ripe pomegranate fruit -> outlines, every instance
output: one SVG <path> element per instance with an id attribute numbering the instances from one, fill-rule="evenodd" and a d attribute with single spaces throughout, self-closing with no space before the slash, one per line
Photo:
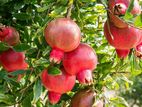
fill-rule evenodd
<path id="1" fill-rule="evenodd" d="M 8 49 L 10 50 L 5 51 L 0 54 L 0 62 L 3 67 L 6 71 L 11 72 L 18 70 L 26 70 L 28 66 L 28 65 L 25 61 L 25 56 L 23 52 L 17 52 L 12 49 Z"/>
<path id="2" fill-rule="evenodd" d="M 52 50 L 50 54 L 50 61 L 52 61 L 56 63 L 59 63 L 63 57 L 64 53 L 65 52 L 69 52 L 73 50 L 78 47 L 79 43 L 80 43 L 81 35 L 80 29 L 76 23 L 70 19 L 66 18 L 58 18 L 58 19 L 51 21 L 45 29 L 44 31 L 45 37 L 45 38 L 47 42 L 52 48 Z"/>
<path id="3" fill-rule="evenodd" d="M 73 98 L 71 100 L 71 107 L 93 107 L 93 106 L 95 99 L 96 94 L 93 90 L 89 89 L 84 89 L 79 91 L 73 96 Z"/>
<path id="4" fill-rule="evenodd" d="M 41 79 L 43 84 L 48 91 L 49 91 L 48 96 L 50 103 L 55 104 L 59 102 L 57 101 L 59 101 L 62 94 L 67 92 L 71 90 L 72 90 L 72 89 L 75 84 L 76 77 L 77 76 L 73 75 L 72 76 L 66 73 L 63 67 L 62 69 L 61 67 L 62 75 L 56 75 L 56 76 L 48 74 L 48 71 L 45 69 L 42 73 Z"/>
<path id="5" fill-rule="evenodd" d="M 133 27 L 129 27 L 131 26 L 124 28 L 118 28 L 116 27 L 111 23 L 107 21 L 106 22 L 104 26 L 104 34 L 106 38 L 110 45 L 111 45 L 117 49 L 128 50 L 136 46 L 141 37 L 140 30 Z"/>
<path id="6" fill-rule="evenodd" d="M 70 52 L 65 53 L 63 60 L 63 65 L 67 73 L 71 75 L 77 75 L 77 79 L 78 79 L 80 83 L 88 83 L 92 82 L 92 70 L 94 70 L 95 69 L 98 62 L 97 60 L 97 56 L 95 52 L 89 45 L 82 43 L 76 48 L 76 49 Z"/>
<path id="7" fill-rule="evenodd" d="M 131 0 L 108 0 L 108 4 L 109 12 L 108 12 L 110 20 L 114 25 L 120 28 L 123 28 L 128 26 L 127 23 L 124 22 L 120 17 L 121 15 L 125 15 L 126 11 L 128 8 L 130 4 Z M 136 15 L 140 14 L 141 12 L 141 8 L 139 4 L 138 0 L 134 0 L 134 5 L 132 11 L 131 9 L 131 14 Z M 119 17 L 116 17 L 117 16 Z"/>
<path id="8" fill-rule="evenodd" d="M 15 44 L 19 43 L 19 38 L 20 40 L 19 34 L 16 30 L 15 28 L 8 26 L 6 27 L 0 27 L 0 41 L 6 42 L 8 44 L 12 46 L 17 45 Z"/>
<path id="9" fill-rule="evenodd" d="M 126 58 L 129 54 L 130 50 L 126 50 L 116 49 L 116 52 L 119 58 L 122 59 Z"/>

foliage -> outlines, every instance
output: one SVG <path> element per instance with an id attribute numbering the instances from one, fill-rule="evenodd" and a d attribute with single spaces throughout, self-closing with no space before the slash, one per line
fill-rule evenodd
<path id="1" fill-rule="evenodd" d="M 31 106 L 40 107 L 55 107 L 68 106 L 71 98 L 75 92 L 85 86 L 81 85 L 77 83 L 72 91 L 68 93 L 63 95 L 60 102 L 56 105 L 50 105 L 47 96 L 48 92 L 42 85 L 40 78 L 40 75 L 43 69 L 49 66 L 49 53 L 51 49 L 45 40 L 43 33 L 45 26 L 52 20 L 58 17 L 66 17 L 72 2 L 73 6 L 71 13 L 71 18 L 80 26 L 82 34 L 82 42 L 85 42 L 92 46 L 98 55 L 99 63 L 96 70 L 94 70 L 94 82 L 93 86 L 96 90 L 98 94 L 97 98 L 103 98 L 105 101 L 107 107 L 127 107 L 128 105 L 124 98 L 117 95 L 119 89 L 125 90 L 129 88 L 132 83 L 128 78 L 136 76 L 142 73 L 142 61 L 135 57 L 133 49 L 129 57 L 124 60 L 120 60 L 116 55 L 114 48 L 109 45 L 104 36 L 103 31 L 103 25 L 107 18 L 107 14 L 105 5 L 107 0 L 68 0 L 7 0 L 0 0 L 0 22 L 4 25 L 9 25 L 15 27 L 19 31 L 21 43 L 13 47 L 16 51 L 26 51 L 26 60 L 29 65 L 29 69 L 25 71 L 14 71 L 11 75 L 15 76 L 19 74 L 24 74 L 24 77 L 18 83 L 15 78 L 10 78 L 5 70 L 1 66 L 0 77 L 0 106 L 6 106 L 17 105 L 21 107 L 33 107 Z M 133 21 L 137 27 L 141 27 L 141 19 L 138 15 Z M 115 95 L 110 97 L 106 95 L 106 90 L 115 90 Z M 0 52 L 5 50 L 9 47 L 5 44 L 0 42 Z M 57 65 L 51 68 L 55 74 L 60 72 L 57 67 L 61 65 Z M 126 21 L 130 22 L 129 18 L 125 16 Z M 105 3 L 104 5 L 101 3 Z"/>

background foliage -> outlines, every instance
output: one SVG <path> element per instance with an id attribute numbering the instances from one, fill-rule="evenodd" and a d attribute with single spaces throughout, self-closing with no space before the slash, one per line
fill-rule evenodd
<path id="1" fill-rule="evenodd" d="M 103 31 L 103 25 L 107 18 L 106 6 L 107 0 L 70 0 L 8 0 L 0 0 L 0 23 L 6 25 L 15 27 L 20 33 L 21 43 L 14 47 L 13 48 L 17 51 L 26 51 L 26 60 L 29 65 L 29 69 L 25 71 L 14 71 L 11 75 L 15 76 L 19 74 L 25 74 L 23 78 L 18 83 L 15 78 L 9 78 L 8 73 L 1 68 L 0 75 L 0 107 L 15 105 L 21 107 L 33 107 L 31 106 L 40 107 L 64 107 L 68 106 L 71 98 L 80 88 L 85 87 L 77 83 L 72 92 L 63 95 L 61 101 L 56 105 L 50 105 L 47 98 L 47 92 L 41 83 L 40 74 L 44 68 L 49 66 L 49 53 L 51 49 L 44 39 L 43 31 L 48 22 L 58 17 L 66 17 L 68 9 L 73 3 L 73 7 L 71 13 L 71 17 L 80 27 L 82 34 L 82 42 L 86 42 L 92 46 L 98 55 L 99 63 L 96 70 L 94 72 L 94 86 L 98 94 L 97 99 L 104 99 L 106 107 L 127 107 L 136 104 L 142 106 L 141 87 L 142 78 L 141 80 L 142 66 L 142 60 L 135 57 L 133 50 L 131 50 L 131 53 L 128 58 L 124 60 L 120 60 L 116 55 L 114 48 L 109 45 L 104 36 Z M 4 44 L 0 42 L 0 51 L 4 50 L 8 47 Z M 142 25 L 140 20 L 138 26 Z M 129 102 L 133 101 L 133 103 Z"/>

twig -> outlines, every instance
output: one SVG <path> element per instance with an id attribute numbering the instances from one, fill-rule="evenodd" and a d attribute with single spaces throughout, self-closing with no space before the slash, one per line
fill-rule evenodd
<path id="1" fill-rule="evenodd" d="M 20 90 L 20 92 L 22 92 L 29 88 L 41 75 L 41 73 L 39 73 L 31 83 L 26 87 Z"/>
<path id="2" fill-rule="evenodd" d="M 73 0 L 68 0 L 68 7 L 66 17 L 69 18 L 70 18 L 72 9 L 73 7 Z"/>

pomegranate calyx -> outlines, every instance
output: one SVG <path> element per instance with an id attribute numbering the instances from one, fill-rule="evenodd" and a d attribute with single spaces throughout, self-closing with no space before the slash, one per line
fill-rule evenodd
<path id="1" fill-rule="evenodd" d="M 50 91 L 48 93 L 49 102 L 52 104 L 54 104 L 58 103 L 61 97 L 61 94 L 59 93 L 54 92 Z"/>
<path id="2" fill-rule="evenodd" d="M 122 59 L 126 58 L 129 54 L 130 50 L 117 49 L 116 50 L 117 56 L 121 59 Z"/>
<path id="3" fill-rule="evenodd" d="M 59 64 L 61 61 L 64 55 L 64 52 L 62 50 L 56 48 L 52 49 L 52 50 L 50 54 L 50 62 L 53 62 Z"/>
<path id="4" fill-rule="evenodd" d="M 80 71 L 77 75 L 77 78 L 80 83 L 83 84 L 89 84 L 89 86 L 92 82 L 93 84 L 92 71 L 90 70 L 82 70 L 84 71 Z"/>
<path id="5" fill-rule="evenodd" d="M 117 3 L 114 7 L 114 15 L 120 15 L 118 16 L 123 15 L 126 13 L 127 8 L 125 4 L 121 3 Z"/>

